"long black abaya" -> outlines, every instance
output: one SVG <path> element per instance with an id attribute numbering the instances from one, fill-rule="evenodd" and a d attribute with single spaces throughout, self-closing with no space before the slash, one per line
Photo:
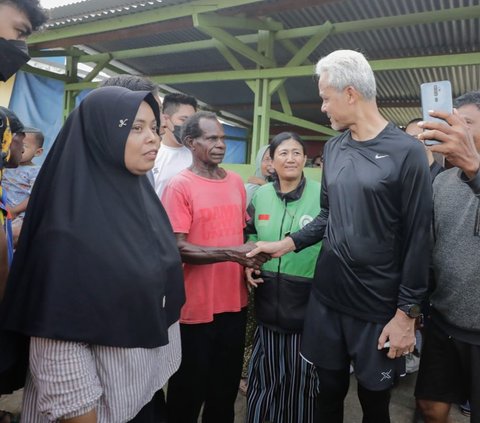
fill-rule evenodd
<path id="1" fill-rule="evenodd" d="M 126 141 L 140 103 L 145 100 L 152 108 L 159 123 L 159 105 L 148 92 L 134 92 L 118 87 L 106 87 L 95 90 L 72 112 L 58 136 L 37 178 L 29 203 L 0 314 L 1 327 L 16 334 L 110 346 L 132 348 L 136 347 L 151 348 L 168 344 L 167 328 L 178 319 L 184 300 L 183 276 L 180 257 L 168 218 L 146 177 L 133 175 L 125 168 L 124 157 Z"/>

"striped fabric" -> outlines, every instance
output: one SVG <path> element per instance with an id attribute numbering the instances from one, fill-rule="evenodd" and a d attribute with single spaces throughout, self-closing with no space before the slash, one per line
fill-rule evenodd
<path id="1" fill-rule="evenodd" d="M 252 356 L 249 368 L 247 395 L 247 423 L 262 423 L 266 422 L 279 423 L 313 423 L 314 417 L 315 399 L 319 390 L 318 378 L 314 367 L 301 358 L 299 353 L 301 340 L 301 334 L 285 334 L 272 331 L 262 326 L 258 326 L 255 336 Z"/>
<path id="2" fill-rule="evenodd" d="M 24 392 L 21 421 L 25 423 L 44 423 L 53 422 L 61 418 L 71 418 L 85 413 L 95 408 L 97 412 L 97 423 L 121 423 L 130 421 L 152 398 L 155 393 L 164 386 L 170 376 L 178 369 L 181 359 L 181 350 L 179 326 L 178 322 L 170 327 L 168 332 L 170 343 L 165 346 L 151 349 L 137 348 L 119 348 L 53 340 L 42 338 L 31 338 L 30 347 L 30 372 Z"/>

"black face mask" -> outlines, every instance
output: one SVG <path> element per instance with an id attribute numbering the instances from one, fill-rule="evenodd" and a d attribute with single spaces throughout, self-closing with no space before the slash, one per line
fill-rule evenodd
<path id="1" fill-rule="evenodd" d="M 177 125 L 175 125 L 173 130 L 172 132 L 178 144 L 182 144 L 181 136 L 181 126 Z"/>
<path id="2" fill-rule="evenodd" d="M 0 81 L 6 81 L 20 69 L 20 67 L 27 63 L 30 59 L 27 46 L 25 42 L 20 40 L 6 40 L 0 37 Z"/>

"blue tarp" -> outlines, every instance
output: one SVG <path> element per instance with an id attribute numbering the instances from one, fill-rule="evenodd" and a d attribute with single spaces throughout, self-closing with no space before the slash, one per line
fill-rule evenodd
<path id="1" fill-rule="evenodd" d="M 41 157 L 34 159 L 37 164 L 41 164 L 45 158 L 48 151 L 55 139 L 62 125 L 63 103 L 63 82 L 48 78 L 23 72 L 17 72 L 14 88 L 10 102 L 9 108 L 15 112 L 26 126 L 31 126 L 41 129 L 45 136 L 44 153 Z M 247 147 L 247 130 L 224 124 L 224 128 L 226 136 L 227 152 L 223 163 L 245 163 Z M 88 94 L 89 90 L 83 90 L 77 97 L 77 105 Z"/>
<path id="2" fill-rule="evenodd" d="M 223 124 L 224 129 L 226 137 L 226 155 L 224 159 L 224 163 L 231 163 L 242 164 L 246 163 L 247 149 L 247 129 L 243 128 L 240 128 L 225 124 Z M 228 138 L 230 137 L 235 139 Z"/>
<path id="3" fill-rule="evenodd" d="M 40 157 L 33 160 L 38 164 L 42 163 L 51 145 L 55 139 L 62 125 L 63 101 L 64 84 L 60 81 L 22 72 L 17 72 L 12 96 L 10 100 L 9 108 L 15 112 L 26 126 L 32 126 L 40 129 L 45 137 L 44 154 Z"/>

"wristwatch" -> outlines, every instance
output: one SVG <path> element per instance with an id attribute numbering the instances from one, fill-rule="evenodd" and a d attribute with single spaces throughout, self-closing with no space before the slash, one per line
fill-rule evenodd
<path id="1" fill-rule="evenodd" d="M 421 309 L 420 305 L 416 304 L 405 304 L 407 305 L 399 306 L 398 309 L 399 309 L 405 313 L 408 317 L 413 318 L 417 318 L 421 316 Z"/>

